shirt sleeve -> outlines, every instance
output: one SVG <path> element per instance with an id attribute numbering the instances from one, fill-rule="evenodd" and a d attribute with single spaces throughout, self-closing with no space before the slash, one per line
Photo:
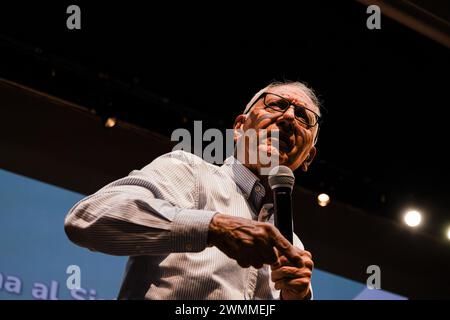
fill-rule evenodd
<path id="1" fill-rule="evenodd" d="M 65 220 L 65 231 L 70 240 L 79 245 L 88 249 L 114 255 L 160 255 L 178 252 L 199 252 L 207 247 L 207 237 L 210 221 L 217 212 L 205 210 L 198 208 L 199 190 L 196 167 L 201 165 L 201 159 L 182 151 L 176 151 L 162 156 L 158 158 L 141 170 L 135 170 L 126 177 L 115 181 L 77 203 L 68 213 Z"/>

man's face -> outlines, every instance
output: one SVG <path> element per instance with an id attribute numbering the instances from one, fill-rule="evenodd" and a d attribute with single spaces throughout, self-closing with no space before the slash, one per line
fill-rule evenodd
<path id="1" fill-rule="evenodd" d="M 248 115 L 240 115 L 236 120 L 235 129 L 241 129 L 245 131 L 252 128 L 257 131 L 263 129 L 267 130 L 267 138 L 258 141 L 258 152 L 266 152 L 266 154 L 278 155 L 279 164 L 287 166 L 292 170 L 295 170 L 301 166 L 305 172 L 308 165 L 314 157 L 316 152 L 314 145 L 314 139 L 317 132 L 317 125 L 310 128 L 295 117 L 295 108 L 292 106 L 283 113 L 279 112 L 275 112 L 265 106 L 263 97 L 255 103 Z M 283 97 L 292 102 L 292 104 L 304 106 L 318 114 L 319 112 L 318 108 L 308 96 L 299 87 L 288 85 L 272 87 L 266 91 Z M 276 138 L 270 136 L 273 131 L 279 131 L 278 149 L 273 146 L 273 142 Z M 253 167 L 258 167 L 258 165 L 253 165 Z"/>

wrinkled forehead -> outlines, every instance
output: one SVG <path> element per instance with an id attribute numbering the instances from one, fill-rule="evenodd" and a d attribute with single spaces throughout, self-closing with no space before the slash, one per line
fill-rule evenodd
<path id="1" fill-rule="evenodd" d="M 267 92 L 275 93 L 293 101 L 296 104 L 303 105 L 307 107 L 317 113 L 320 114 L 318 107 L 312 100 L 306 92 L 300 88 L 296 86 L 288 85 L 279 86 L 273 87 L 267 90 Z"/>

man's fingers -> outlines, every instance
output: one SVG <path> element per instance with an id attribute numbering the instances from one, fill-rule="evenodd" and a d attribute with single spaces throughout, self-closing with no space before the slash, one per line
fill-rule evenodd
<path id="1" fill-rule="evenodd" d="M 277 254 L 278 258 L 277 261 L 271 265 L 271 269 L 274 270 L 275 270 L 282 267 L 283 266 L 289 266 L 293 265 L 287 259 L 284 255 L 280 255 L 279 253 Z"/>
<path id="2" fill-rule="evenodd" d="M 299 268 L 287 266 L 284 266 L 280 268 L 272 271 L 271 274 L 271 279 L 274 283 L 275 282 L 282 279 L 297 278 L 311 278 L 312 274 L 311 270 L 307 268 Z"/>
<path id="3" fill-rule="evenodd" d="M 276 250 L 271 243 L 270 239 L 265 232 L 261 232 L 260 236 L 255 239 L 257 246 L 256 250 L 259 252 L 264 264 L 270 264 L 270 265 L 274 263 L 278 260 L 278 256 Z"/>
<path id="4" fill-rule="evenodd" d="M 312 260 L 312 256 L 311 252 L 307 251 L 308 250 L 303 250 L 301 254 L 302 256 L 306 256 L 310 259 Z"/>
<path id="5" fill-rule="evenodd" d="M 274 244 L 276 248 L 279 252 L 278 255 L 281 256 L 278 260 L 278 265 L 272 266 L 276 268 L 280 265 L 287 265 L 291 264 L 298 267 L 305 267 L 305 261 L 312 261 L 307 265 L 313 265 L 312 260 L 312 254 L 308 251 L 300 249 L 294 246 L 285 238 L 283 236 L 275 227 L 274 230 Z M 284 262 L 282 256 L 285 256 L 289 263 Z"/>
<path id="6" fill-rule="evenodd" d="M 278 290 L 286 289 L 302 291 L 302 290 L 306 290 L 310 284 L 310 279 L 308 278 L 297 278 L 295 279 L 288 279 L 290 280 L 285 279 L 279 280 L 275 282 L 275 289 Z"/>
<path id="7" fill-rule="evenodd" d="M 282 255 L 286 256 L 289 261 L 294 265 L 298 265 L 301 261 L 301 256 L 296 248 L 275 228 L 272 228 L 273 236 L 273 245 L 279 250 Z"/>
<path id="8" fill-rule="evenodd" d="M 303 258 L 303 263 L 304 267 L 309 268 L 307 269 L 313 270 L 314 268 L 314 262 L 309 258 L 305 258 L 304 260 Z"/>

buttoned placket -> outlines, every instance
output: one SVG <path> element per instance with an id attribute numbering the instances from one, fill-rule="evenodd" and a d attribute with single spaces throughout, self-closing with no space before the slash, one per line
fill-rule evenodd
<path id="1" fill-rule="evenodd" d="M 256 181 L 255 185 L 253 189 L 249 200 L 252 204 L 252 207 L 256 209 L 260 208 L 258 215 L 254 214 L 254 220 L 257 220 L 261 222 L 266 221 L 270 216 L 269 210 L 272 204 L 266 204 L 261 207 L 261 202 L 265 194 L 265 190 L 259 181 Z M 244 290 L 244 296 L 246 300 L 251 300 L 253 299 L 257 283 L 258 273 L 258 269 L 251 266 L 247 269 L 245 285 Z"/>
<path id="2" fill-rule="evenodd" d="M 260 219 L 268 216 L 266 211 L 268 207 L 266 205 L 261 208 L 262 199 L 264 198 L 266 191 L 264 187 L 256 176 L 240 162 L 233 157 L 229 157 L 225 162 L 223 167 L 232 177 L 235 182 L 242 191 L 242 193 L 250 207 L 253 220 L 261 221 Z M 245 300 L 251 300 L 254 296 L 257 283 L 258 273 L 258 268 L 250 267 L 245 270 L 244 280 L 243 295 Z M 260 210 L 266 210 L 263 212 Z"/>

